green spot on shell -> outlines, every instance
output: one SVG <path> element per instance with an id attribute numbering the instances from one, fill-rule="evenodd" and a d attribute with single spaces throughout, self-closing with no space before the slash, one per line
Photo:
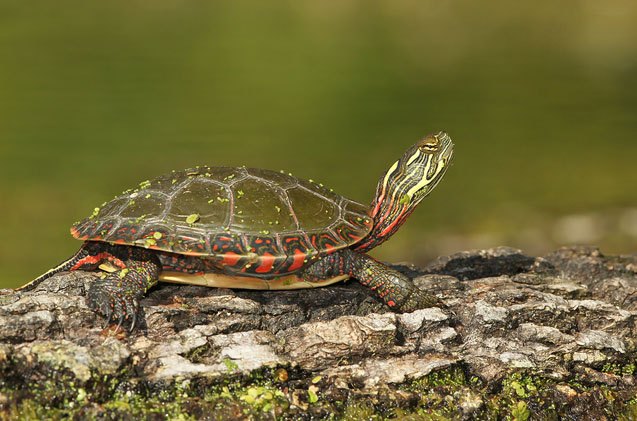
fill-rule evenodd
<path id="1" fill-rule="evenodd" d="M 280 213 L 281 209 L 280 207 L 275 205 L 275 208 L 278 213 Z"/>
<path id="2" fill-rule="evenodd" d="M 153 238 L 157 240 L 161 239 L 163 236 L 164 235 L 160 232 L 157 231 L 153 233 Z"/>
<path id="3" fill-rule="evenodd" d="M 261 230 L 260 233 L 264 235 L 267 235 L 271 232 L 268 230 Z"/>
<path id="4" fill-rule="evenodd" d="M 90 219 L 93 219 L 98 216 L 99 212 L 100 212 L 100 208 L 99 207 L 95 207 L 90 217 Z"/>
<path id="5" fill-rule="evenodd" d="M 237 198 L 242 198 L 244 196 L 244 192 L 242 190 L 238 190 L 237 193 Z"/>
<path id="6" fill-rule="evenodd" d="M 145 197 L 147 199 L 151 197 L 151 194 L 146 194 Z"/>
<path id="7" fill-rule="evenodd" d="M 148 180 L 144 180 L 139 184 L 140 188 L 145 189 L 150 187 L 151 185 L 150 181 Z"/>
<path id="8" fill-rule="evenodd" d="M 156 245 L 156 241 L 155 238 L 146 238 L 145 241 L 145 247 L 150 247 Z"/>
<path id="9" fill-rule="evenodd" d="M 189 224 L 193 224 L 200 220 L 200 215 L 198 214 L 192 214 L 186 217 L 186 222 Z"/>
<path id="10" fill-rule="evenodd" d="M 222 203 L 229 202 L 229 199 L 227 198 L 223 198 L 218 196 L 216 199 L 218 199 L 216 200 Z"/>

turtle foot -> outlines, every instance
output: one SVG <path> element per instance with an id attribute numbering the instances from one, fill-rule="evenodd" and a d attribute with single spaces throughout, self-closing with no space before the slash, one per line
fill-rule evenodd
<path id="1" fill-rule="evenodd" d="M 130 324 L 130 331 L 134 330 L 140 309 L 139 303 L 134 295 L 129 294 L 115 282 L 106 278 L 95 283 L 88 291 L 87 299 L 89 307 L 101 315 L 106 319 L 108 325 L 117 321 L 117 329 L 126 324 Z"/>
<path id="2" fill-rule="evenodd" d="M 406 313 L 421 309 L 432 307 L 438 307 L 442 309 L 448 309 L 447 305 L 435 296 L 422 290 L 421 290 L 414 286 L 409 294 L 394 307 L 395 311 L 401 313 Z"/>

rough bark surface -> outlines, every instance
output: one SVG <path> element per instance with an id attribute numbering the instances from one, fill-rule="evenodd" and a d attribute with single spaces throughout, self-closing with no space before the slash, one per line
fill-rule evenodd
<path id="1" fill-rule="evenodd" d="M 131 395 L 146 401 L 157 399 L 164 407 L 144 414 L 161 419 L 178 413 L 200 418 L 336 417 L 438 415 L 454 418 L 480 418 L 545 416 L 626 418 L 636 414 L 637 256 L 605 257 L 595 248 L 564 248 L 538 259 L 508 247 L 461 253 L 439 259 L 426 267 L 395 266 L 413 278 L 419 287 L 435 293 L 449 308 L 428 308 L 405 314 L 392 314 L 355 282 L 310 290 L 261 292 L 160 284 L 142 301 L 145 324 L 134 333 L 104 329 L 104 321 L 88 309 L 83 295 L 98 274 L 85 272 L 63 273 L 43 282 L 36 290 L 24 293 L 2 290 L 0 297 L 0 415 L 11 417 L 29 410 L 35 415 L 119 418 L 138 412 Z"/>

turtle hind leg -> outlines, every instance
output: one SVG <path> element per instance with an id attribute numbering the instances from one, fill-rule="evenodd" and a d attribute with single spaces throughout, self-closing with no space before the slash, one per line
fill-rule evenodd
<path id="1" fill-rule="evenodd" d="M 130 322 L 130 331 L 135 328 L 139 311 L 139 301 L 149 289 L 157 283 L 161 269 L 161 265 L 156 255 L 152 252 L 134 247 L 130 247 L 129 257 L 124 261 L 125 267 L 118 271 L 111 273 L 104 278 L 94 282 L 88 290 L 87 299 L 89 307 L 106 318 L 108 323 L 112 321 L 117 321 L 119 326 L 126 322 Z"/>
<path id="2" fill-rule="evenodd" d="M 349 249 L 343 249 L 327 256 L 305 269 L 301 276 L 306 280 L 310 282 L 345 274 L 357 279 L 361 284 L 367 287 L 391 309 L 398 312 L 410 312 L 418 309 L 444 305 L 438 298 L 416 287 L 409 277 L 379 262 L 365 254 L 356 252 Z"/>

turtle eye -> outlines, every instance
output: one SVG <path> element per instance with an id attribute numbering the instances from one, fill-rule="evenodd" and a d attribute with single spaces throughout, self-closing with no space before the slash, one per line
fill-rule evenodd
<path id="1" fill-rule="evenodd" d="M 437 135 L 428 135 L 423 139 L 419 142 L 418 146 L 420 150 L 426 153 L 435 153 L 440 149 L 441 143 Z"/>

